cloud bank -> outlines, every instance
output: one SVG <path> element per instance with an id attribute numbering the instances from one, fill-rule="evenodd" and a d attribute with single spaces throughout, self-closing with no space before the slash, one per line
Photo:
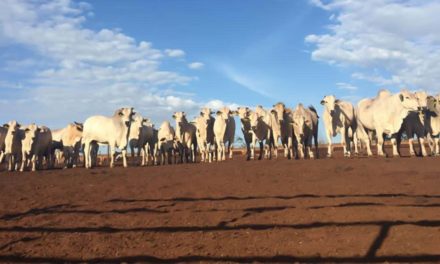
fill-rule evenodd
<path id="1" fill-rule="evenodd" d="M 401 87 L 407 86 L 414 89 L 425 89 L 432 92 L 440 92 L 440 31 L 438 31 L 440 6 L 440 2 L 432 0 L 421 1 L 409 0 L 405 1 L 397 0 L 382 0 L 360 1 L 337 0 L 327 1 L 314 0 L 310 3 L 331 13 L 328 26 L 328 34 L 310 34 L 305 39 L 306 43 L 312 44 L 314 49 L 311 55 L 313 60 L 322 61 L 342 67 L 349 67 L 353 68 L 352 78 L 369 81 L 378 85 L 394 86 Z"/>
<path id="2" fill-rule="evenodd" d="M 6 121 L 13 118 L 27 122 L 43 122 L 49 125 L 60 126 L 73 120 L 81 121 L 93 114 L 111 115 L 116 108 L 123 106 L 134 106 L 140 112 L 156 121 L 169 119 L 173 111 L 193 112 L 209 102 L 199 102 L 190 94 L 184 92 L 186 86 L 198 78 L 162 68 L 161 64 L 165 61 L 177 68 L 185 63 L 182 59 L 185 55 L 185 51 L 178 49 L 167 49 L 161 50 L 153 47 L 152 43 L 144 40 L 139 41 L 117 29 L 107 29 L 93 30 L 86 27 L 85 22 L 93 15 L 91 4 L 68 0 L 42 1 L 0 0 L 0 46 L 10 48 L 27 55 L 8 58 L 1 66 L 0 72 L 13 76 L 22 76 L 17 82 L 3 80 L 0 84 L 0 91 L 6 99 L 0 100 L 1 109 L 11 109 L 0 113 L 0 118 Z M 203 65 L 193 63 L 192 68 L 201 68 Z M 7 92 L 13 88 L 15 92 Z"/>

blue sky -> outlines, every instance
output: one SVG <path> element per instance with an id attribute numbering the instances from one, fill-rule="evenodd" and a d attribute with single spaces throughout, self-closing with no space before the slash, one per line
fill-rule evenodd
<path id="1" fill-rule="evenodd" d="M 170 120 L 172 112 L 183 110 L 193 117 L 204 104 L 215 108 L 225 104 L 234 107 L 239 105 L 254 106 L 258 104 L 269 107 L 275 102 L 282 101 L 291 108 L 299 103 L 312 104 L 322 111 L 319 102 L 324 95 L 331 94 L 354 103 L 364 97 L 372 97 L 383 86 L 395 92 L 403 87 L 438 92 L 440 73 L 440 34 L 437 29 L 440 6 L 439 1 L 389 0 L 355 1 L 283 0 L 202 1 L 188 0 L 110 1 L 101 0 L 80 2 L 67 0 L 39 1 L 6 0 L 0 2 L 0 122 L 15 119 L 23 123 L 35 122 L 58 128 L 74 120 L 81 121 L 93 114 L 111 115 L 115 108 L 132 104 L 142 114 L 157 123 L 166 119 Z"/>

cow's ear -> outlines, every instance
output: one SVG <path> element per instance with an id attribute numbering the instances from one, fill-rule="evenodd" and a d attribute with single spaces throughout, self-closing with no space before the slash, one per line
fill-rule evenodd
<path id="1" fill-rule="evenodd" d="M 247 110 L 245 111 L 249 111 L 250 110 L 249 107 L 244 108 Z"/>
<path id="2" fill-rule="evenodd" d="M 276 110 L 272 109 L 271 112 L 272 114 L 276 114 Z"/>
<path id="3" fill-rule="evenodd" d="M 17 128 L 20 128 L 21 126 L 18 122 L 16 125 Z"/>
<path id="4" fill-rule="evenodd" d="M 28 128 L 24 129 L 25 133 L 29 132 L 30 130 L 31 129 Z"/>
<path id="5" fill-rule="evenodd" d="M 324 100 L 321 100 L 320 104 L 323 105 L 326 103 Z"/>
<path id="6" fill-rule="evenodd" d="M 3 127 L 8 128 L 9 128 L 9 124 L 3 124 Z"/>
<path id="7" fill-rule="evenodd" d="M 216 114 L 217 116 L 222 114 L 222 112 L 221 111 L 217 111 Z"/>
<path id="8" fill-rule="evenodd" d="M 335 100 L 335 104 L 337 104 L 341 102 L 339 101 L 341 100 L 337 99 Z"/>
<path id="9" fill-rule="evenodd" d="M 173 119 L 176 119 L 176 115 L 174 113 L 172 116 Z"/>
<path id="10" fill-rule="evenodd" d="M 199 113 L 201 114 L 199 115 L 204 116 L 204 113 L 202 112 Z"/>
<path id="11" fill-rule="evenodd" d="M 399 94 L 400 101 L 403 102 L 404 98 L 405 97 L 401 94 Z"/>

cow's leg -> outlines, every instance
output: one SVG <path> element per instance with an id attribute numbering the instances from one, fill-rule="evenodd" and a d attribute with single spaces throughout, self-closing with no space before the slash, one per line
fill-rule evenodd
<path id="1" fill-rule="evenodd" d="M 228 143 L 228 149 L 229 155 L 229 159 L 232 159 L 233 157 L 233 140 L 230 140 Z"/>
<path id="2" fill-rule="evenodd" d="M 22 158 L 23 156 L 21 163 L 20 171 L 22 172 L 25 170 L 25 166 L 27 159 L 26 161 L 27 157 L 26 159 L 26 153 L 24 152 L 22 152 Z"/>
<path id="3" fill-rule="evenodd" d="M 300 159 L 304 159 L 304 145 L 302 141 L 299 141 L 298 144 L 298 149 L 299 157 Z"/>
<path id="4" fill-rule="evenodd" d="M 356 130 L 354 130 L 353 135 L 353 142 L 355 154 L 357 157 L 359 153 L 358 144 L 358 138 Z"/>
<path id="5" fill-rule="evenodd" d="M 311 134 L 307 140 L 307 149 L 308 155 L 310 159 L 314 159 L 314 154 L 312 150 L 311 151 L 312 141 L 312 137 Z"/>
<path id="6" fill-rule="evenodd" d="M 415 153 L 413 145 L 413 137 L 409 137 L 408 140 L 409 148 L 409 152 L 410 156 L 415 156 Z"/>
<path id="7" fill-rule="evenodd" d="M 422 137 L 419 137 L 419 142 L 421 155 L 422 157 L 426 157 L 427 155 L 426 149 L 425 146 L 425 141 L 424 137 L 420 136 Z"/>
<path id="8" fill-rule="evenodd" d="M 128 164 L 127 166 L 127 149 L 125 148 L 123 149 L 122 150 L 123 166 L 125 168 L 127 168 Z"/>
<path id="9" fill-rule="evenodd" d="M 251 141 L 250 146 L 250 159 L 255 159 L 255 146 L 256 148 L 255 143 L 256 143 L 254 137 Z"/>
<path id="10" fill-rule="evenodd" d="M 434 138 L 434 152 L 433 152 L 435 156 L 436 156 L 440 155 L 439 146 L 440 148 L 439 143 L 439 138 L 438 136 Z"/>
<path id="11" fill-rule="evenodd" d="M 114 162 L 115 154 L 116 150 L 114 145 L 110 145 L 109 143 L 109 149 L 110 153 L 109 151 L 110 159 L 110 168 L 113 168 L 114 166 Z"/>
<path id="12" fill-rule="evenodd" d="M 331 157 L 332 155 L 332 131 L 328 130 L 327 129 L 326 134 L 328 144 L 327 151 L 327 157 Z"/>
<path id="13" fill-rule="evenodd" d="M 345 127 L 343 127 L 340 129 L 341 139 L 341 143 L 343 147 L 344 154 L 344 158 L 345 157 L 349 156 L 349 154 L 347 146 L 347 134 L 348 134 Z"/>
<path id="14" fill-rule="evenodd" d="M 393 157 L 399 157 L 399 156 L 396 140 L 395 136 L 394 134 L 391 138 L 392 147 L 393 153 Z"/>
<path id="15" fill-rule="evenodd" d="M 8 154 L 7 158 L 8 162 L 8 171 L 12 171 L 12 170 L 13 154 Z"/>
<path id="16" fill-rule="evenodd" d="M 287 147 L 288 151 L 288 158 L 291 159 L 293 158 L 293 140 L 291 136 L 289 136 L 288 139 Z"/>
<path id="17" fill-rule="evenodd" d="M 383 131 L 379 129 L 376 129 L 377 145 L 377 155 L 380 156 L 385 156 L 383 149 L 384 145 L 384 140 Z"/>
<path id="18" fill-rule="evenodd" d="M 37 155 L 33 154 L 31 158 L 31 162 L 32 166 L 31 170 L 34 171 L 36 171 Z"/>
<path id="19" fill-rule="evenodd" d="M 83 153 L 84 151 L 84 162 L 85 168 L 90 168 L 90 164 L 91 162 L 90 158 L 91 154 L 90 156 L 91 152 L 90 154 L 91 148 L 90 143 L 87 141 L 85 141 L 84 144 Z"/>
<path id="20" fill-rule="evenodd" d="M 140 148 L 139 147 L 140 151 L 139 155 L 141 158 L 141 166 L 145 166 L 145 160 L 147 155 L 146 152 L 146 148 L 145 146 Z"/>

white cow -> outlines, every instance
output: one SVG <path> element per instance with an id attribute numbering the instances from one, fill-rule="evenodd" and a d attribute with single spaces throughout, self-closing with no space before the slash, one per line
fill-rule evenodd
<path id="1" fill-rule="evenodd" d="M 217 150 L 217 161 L 224 161 L 226 158 L 226 152 L 230 153 L 229 154 L 229 158 L 232 159 L 232 146 L 234 142 L 235 132 L 235 121 L 232 115 L 234 113 L 227 107 L 222 107 L 217 111 L 213 129 L 214 129 L 214 132 Z M 228 143 L 227 152 L 226 149 L 226 141 Z"/>
<path id="2" fill-rule="evenodd" d="M 172 161 L 171 158 L 175 153 L 174 153 L 177 146 L 175 132 L 174 128 L 171 125 L 168 121 L 164 121 L 161 125 L 158 131 L 157 137 L 159 138 L 157 139 L 158 145 L 158 150 L 162 165 L 166 165 L 165 164 L 166 159 L 170 165 Z"/>
<path id="3" fill-rule="evenodd" d="M 110 167 L 114 167 L 114 155 L 116 151 L 116 147 L 118 147 L 122 150 L 123 166 L 127 168 L 126 151 L 128 143 L 129 130 L 132 119 L 133 112 L 133 108 L 121 108 L 116 111 L 112 117 L 96 116 L 89 117 L 84 123 L 83 138 L 84 148 L 85 168 L 92 168 L 91 145 L 93 142 L 109 144 L 111 156 L 110 157 Z"/>
<path id="4" fill-rule="evenodd" d="M 264 120 L 265 116 L 261 116 L 258 112 L 254 111 L 249 111 L 249 117 L 252 134 L 251 147 L 251 159 L 255 159 L 255 151 L 257 142 L 259 143 L 260 151 L 258 160 L 262 159 L 263 151 L 263 143 L 264 145 L 265 152 L 264 154 L 265 158 L 271 158 L 271 154 L 272 140 L 272 132 L 271 128 Z"/>
<path id="5" fill-rule="evenodd" d="M 145 162 L 145 153 L 143 150 L 145 146 L 147 143 L 146 134 L 143 132 L 147 132 L 143 129 L 143 124 L 149 120 L 143 118 L 139 113 L 137 113 L 133 115 L 128 138 L 128 143 L 130 147 L 132 160 L 133 164 L 135 163 L 135 156 L 139 157 L 142 153 L 142 159 L 141 164 L 143 165 Z M 137 153 L 135 153 L 135 148 L 137 148 Z"/>
<path id="6" fill-rule="evenodd" d="M 21 161 L 22 156 L 21 149 L 22 148 L 21 141 L 22 136 L 23 132 L 20 128 L 20 124 L 13 120 L 4 125 L 4 127 L 7 128 L 7 133 L 5 137 L 5 150 L 4 154 L 8 161 L 8 171 L 19 170 L 19 165 Z"/>
<path id="7" fill-rule="evenodd" d="M 209 119 L 203 116 L 198 116 L 191 122 L 196 128 L 196 135 L 197 145 L 199 149 L 201 156 L 201 162 L 212 162 L 212 157 L 211 146 L 208 142 L 208 133 Z"/>
<path id="8" fill-rule="evenodd" d="M 0 126 L 0 165 L 2 162 L 4 157 L 5 147 L 5 140 L 7 133 L 8 129 L 2 126 Z"/>
<path id="9" fill-rule="evenodd" d="M 172 117 L 175 119 L 176 125 L 175 134 L 176 132 L 176 138 L 180 148 L 179 151 L 180 157 L 180 161 L 182 164 L 184 160 L 187 162 L 195 162 L 196 160 L 196 128 L 194 125 L 187 121 L 185 112 L 175 112 Z"/>
<path id="10" fill-rule="evenodd" d="M 275 152 L 274 152 L 276 159 L 278 155 L 278 142 L 281 137 L 281 128 L 277 118 L 274 112 L 266 110 L 260 105 L 258 105 L 255 110 L 257 114 L 265 124 L 269 127 L 271 135 L 271 143 L 274 148 Z M 270 153 L 271 157 L 272 153 Z"/>
<path id="11" fill-rule="evenodd" d="M 327 156 L 331 157 L 333 152 L 332 141 L 332 137 L 335 137 L 339 133 L 341 136 L 341 140 L 344 150 L 344 157 L 350 157 L 352 149 L 351 148 L 352 142 L 354 146 L 354 153 L 358 155 L 358 142 L 356 133 L 357 127 L 357 122 L 355 113 L 355 109 L 351 103 L 337 99 L 332 95 L 326 95 L 320 103 L 324 106 L 323 117 L 325 129 L 328 145 Z"/>
<path id="12" fill-rule="evenodd" d="M 213 153 L 215 146 L 215 142 L 214 129 L 213 130 L 215 119 L 210 115 L 213 113 L 209 107 L 205 107 L 201 109 L 200 114 L 194 121 L 194 125 L 195 125 L 197 129 L 204 129 L 199 132 L 196 132 L 197 140 L 197 144 L 201 152 L 204 148 L 205 156 L 205 160 L 202 153 L 202 161 L 207 161 L 211 162 L 213 159 Z M 201 141 L 204 146 L 200 146 L 199 141 Z M 206 127 L 205 125 L 202 120 L 206 120 Z M 197 128 L 197 123 L 199 122 L 199 128 Z"/>
<path id="13" fill-rule="evenodd" d="M 65 128 L 54 130 L 52 130 L 52 150 L 54 151 L 58 149 L 61 150 L 64 157 L 64 168 L 69 168 L 76 167 L 79 155 L 81 148 L 81 144 L 83 127 L 82 123 L 75 122 L 68 124 Z M 60 163 L 60 157 L 56 157 L 57 163 Z"/>
<path id="14" fill-rule="evenodd" d="M 20 171 L 24 171 L 26 168 L 29 161 L 30 161 L 32 166 L 31 170 L 35 172 L 37 168 L 42 170 L 43 164 L 43 156 L 45 159 L 47 168 L 52 168 L 54 159 L 53 155 L 52 146 L 52 135 L 50 129 L 44 126 L 38 126 L 35 124 L 31 124 L 23 129 L 24 133 L 22 140 L 22 162 Z"/>
<path id="15" fill-rule="evenodd" d="M 316 156 L 318 156 L 318 121 L 319 117 L 317 114 L 316 109 L 312 106 L 305 108 L 302 104 L 298 104 L 292 114 L 293 125 L 293 129 L 296 140 L 298 144 L 298 150 L 299 158 L 303 159 L 307 156 L 312 159 L 314 158 L 314 154 L 311 150 L 312 143 L 312 139 L 314 139 Z"/>
<path id="16" fill-rule="evenodd" d="M 284 103 L 279 102 L 279 103 L 273 105 L 273 109 L 271 111 L 275 118 L 274 124 L 277 124 L 271 127 L 274 130 L 279 130 L 273 132 L 274 137 L 274 141 L 278 141 L 275 135 L 279 135 L 284 149 L 284 156 L 290 159 L 293 155 L 293 130 L 291 124 L 292 122 L 290 113 L 290 109 L 286 108 Z"/>
<path id="17" fill-rule="evenodd" d="M 370 99 L 364 99 L 359 102 L 357 112 L 358 128 L 357 132 L 358 136 L 366 145 L 368 155 L 371 156 L 370 139 L 365 133 L 373 130 L 376 134 L 378 143 L 377 146 L 378 156 L 384 156 L 384 150 L 383 145 L 384 139 L 383 134 L 390 136 L 393 149 L 393 156 L 399 156 L 395 137 L 401 128 L 403 121 L 411 111 L 417 111 L 418 107 L 418 102 L 414 94 L 404 90 L 400 91 L 399 93 L 393 94 L 386 90 L 380 90 L 376 98 Z"/>
<path id="18" fill-rule="evenodd" d="M 236 111 L 234 113 L 239 116 L 241 123 L 241 128 L 246 146 L 247 150 L 247 160 L 253 159 L 254 158 L 251 154 L 251 146 L 253 133 L 251 128 L 250 117 L 251 110 L 247 107 L 238 107 Z"/>
<path id="19" fill-rule="evenodd" d="M 419 143 L 420 151 L 420 156 L 427 156 L 425 145 L 425 140 L 428 134 L 428 128 L 426 122 L 427 114 L 426 116 L 427 104 L 427 100 L 428 96 L 426 92 L 422 91 L 414 92 L 414 95 L 418 102 L 418 112 L 409 112 L 407 117 L 403 121 L 402 126 L 398 133 L 397 138 L 397 145 L 400 152 L 400 146 L 401 138 L 404 131 L 408 139 L 410 156 L 415 156 L 414 145 L 413 147 L 414 136 L 416 135 L 418 139 Z"/>
<path id="20" fill-rule="evenodd" d="M 439 145 L 440 131 L 440 94 L 434 96 L 429 96 L 427 100 L 426 122 L 426 126 L 428 134 L 428 137 L 432 155 L 436 156 L 440 155 Z"/>

